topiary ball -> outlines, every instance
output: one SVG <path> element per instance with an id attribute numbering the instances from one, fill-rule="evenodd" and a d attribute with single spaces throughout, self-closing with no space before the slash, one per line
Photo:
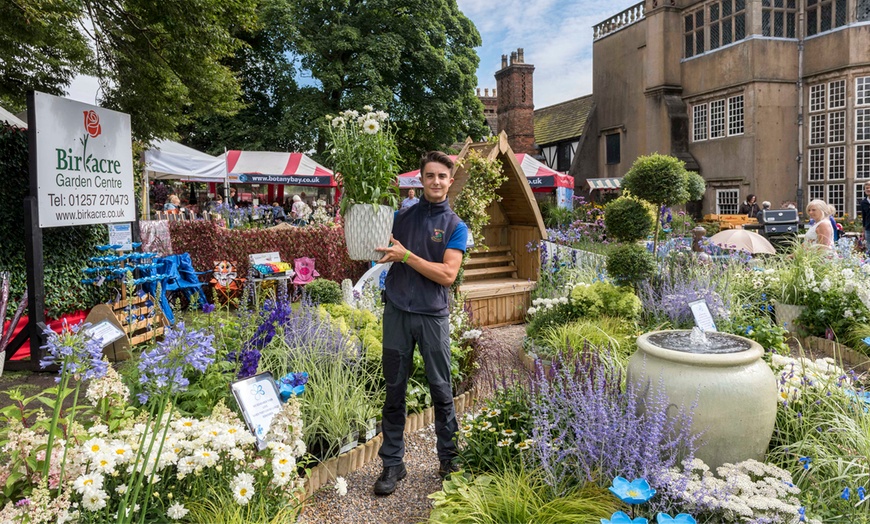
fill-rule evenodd
<path id="1" fill-rule="evenodd" d="M 621 285 L 633 285 L 651 277 L 655 269 L 655 260 L 652 254 L 645 248 L 636 244 L 625 244 L 619 246 L 608 255 L 606 265 L 608 275 L 616 282 Z"/>
<path id="2" fill-rule="evenodd" d="M 653 220 L 646 208 L 640 201 L 627 197 L 620 197 L 606 205 L 604 219 L 607 234 L 609 238 L 621 242 L 633 242 L 646 238 L 653 226 Z"/>
<path id="3" fill-rule="evenodd" d="M 685 163 L 672 156 L 657 154 L 638 157 L 623 179 L 621 185 L 634 196 L 658 205 L 671 206 L 683 204 L 689 200 L 688 178 L 686 174 Z"/>
<path id="4" fill-rule="evenodd" d="M 342 301 L 342 293 L 340 284 L 336 282 L 323 278 L 318 278 L 305 285 L 304 292 L 312 303 L 317 304 L 340 304 Z"/>

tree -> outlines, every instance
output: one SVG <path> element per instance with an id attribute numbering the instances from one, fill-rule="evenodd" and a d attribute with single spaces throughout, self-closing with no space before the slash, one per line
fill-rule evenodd
<path id="1" fill-rule="evenodd" d="M 177 126 L 197 116 L 231 114 L 241 108 L 239 83 L 230 68 L 220 61 L 232 56 L 243 44 L 232 32 L 252 29 L 257 25 L 256 0 L 175 0 L 168 2 L 153 2 L 146 0 L 13 0 L 0 5 L 0 97 L 15 109 L 23 108 L 25 93 L 32 88 L 60 96 L 76 74 L 93 74 L 100 79 L 104 105 L 130 114 L 134 132 L 138 138 L 173 135 Z"/>
<path id="2" fill-rule="evenodd" d="M 664 207 L 684 204 L 690 200 L 702 197 L 705 190 L 705 184 L 703 178 L 697 173 L 686 171 L 685 163 L 674 157 L 655 153 L 651 155 L 638 157 L 623 179 L 621 186 L 634 196 L 652 203 L 656 205 L 657 215 L 661 215 Z M 656 219 L 653 254 L 657 252 L 657 245 L 660 221 Z"/>
<path id="3" fill-rule="evenodd" d="M 388 111 L 399 127 L 400 153 L 412 166 L 423 150 L 446 147 L 469 136 L 478 140 L 484 133 L 483 107 L 474 93 L 478 60 L 474 47 L 482 45 L 479 34 L 471 21 L 460 12 L 455 0 L 337 0 L 328 4 L 320 0 L 295 0 L 286 4 L 282 20 L 291 51 L 297 56 L 302 70 L 310 73 L 319 91 L 319 110 L 322 115 L 335 114 L 344 109 L 359 109 L 366 104 Z M 318 137 L 317 150 L 321 154 L 325 146 L 323 137 Z"/>

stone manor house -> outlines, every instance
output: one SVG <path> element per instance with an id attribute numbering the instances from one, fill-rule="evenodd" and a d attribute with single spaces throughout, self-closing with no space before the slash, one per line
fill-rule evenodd
<path id="1" fill-rule="evenodd" d="M 795 201 L 800 208 L 812 199 L 821 198 L 834 205 L 839 215 L 855 216 L 865 181 L 870 181 L 870 0 L 646 0 L 594 26 L 592 104 L 570 170 L 579 188 L 586 178 L 623 177 L 637 156 L 654 152 L 676 155 L 705 178 L 709 187 L 702 203 L 702 213 L 734 213 L 749 192 L 779 207 L 783 201 Z"/>

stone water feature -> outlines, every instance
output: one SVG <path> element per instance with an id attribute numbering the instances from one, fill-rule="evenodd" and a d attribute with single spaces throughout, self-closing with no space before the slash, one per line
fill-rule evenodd
<path id="1" fill-rule="evenodd" d="M 709 332 L 705 334 L 695 327 L 695 331 L 675 330 L 651 332 L 640 336 L 637 341 L 638 350 L 631 357 L 628 365 L 627 376 L 630 383 L 636 384 L 643 395 L 655 395 L 663 386 L 671 405 L 669 412 L 683 407 L 688 411 L 697 400 L 691 430 L 696 434 L 701 433 L 702 446 L 696 455 L 713 469 L 725 463 L 734 463 L 749 459 L 763 460 L 774 429 L 777 406 L 777 388 L 775 375 L 761 357 L 765 351 L 758 343 L 746 338 L 730 334 Z"/>

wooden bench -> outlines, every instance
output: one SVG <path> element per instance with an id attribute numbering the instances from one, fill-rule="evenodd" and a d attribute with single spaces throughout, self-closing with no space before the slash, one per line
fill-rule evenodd
<path id="1" fill-rule="evenodd" d="M 704 222 L 718 222 L 721 230 L 730 229 L 749 224 L 759 224 L 756 218 L 745 215 L 737 214 L 708 214 L 704 216 Z"/>
<path id="2" fill-rule="evenodd" d="M 530 305 L 530 293 L 535 288 L 536 282 L 530 280 L 517 278 L 517 267 L 510 246 L 492 246 L 486 251 L 472 250 L 464 266 L 464 279 L 459 291 L 471 305 L 473 320 L 477 325 L 495 326 L 524 322 L 526 311 Z"/>

